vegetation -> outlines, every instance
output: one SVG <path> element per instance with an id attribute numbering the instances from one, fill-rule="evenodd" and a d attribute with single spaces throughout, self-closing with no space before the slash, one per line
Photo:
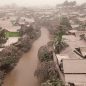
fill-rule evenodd
<path id="1" fill-rule="evenodd" d="M 70 7 L 76 6 L 77 2 L 76 4 L 76 1 L 72 1 L 68 2 L 67 0 L 62 4 L 65 6 L 72 6 Z"/>
<path id="2" fill-rule="evenodd" d="M 82 31 L 86 31 L 86 21 L 84 24 L 80 24 L 80 29 L 78 30 Z"/>
<path id="3" fill-rule="evenodd" d="M 58 79 L 54 79 L 52 80 L 48 80 L 45 82 L 40 85 L 42 86 L 64 86 L 62 82 L 63 81 L 61 81 Z"/>
<path id="4" fill-rule="evenodd" d="M 53 58 L 52 47 L 51 47 L 53 42 L 49 42 L 48 45 L 49 46 L 44 46 L 39 49 L 38 56 L 40 62 L 39 62 L 36 72 L 35 70 L 35 75 L 38 79 L 41 84 L 41 86 L 62 86 L 62 83 L 59 78 L 59 73 L 57 67 L 56 69 L 56 64 L 54 63 Z"/>
<path id="5" fill-rule="evenodd" d="M 64 36 L 62 35 L 66 35 L 68 33 L 68 29 L 69 30 L 72 28 L 68 18 L 66 17 L 61 17 L 59 25 L 57 26 L 55 30 L 53 36 L 54 34 L 53 38 L 54 36 L 54 40 L 55 52 L 59 54 L 61 51 L 67 47 L 69 46 L 64 42 L 64 41 L 62 37 Z"/>
<path id="6" fill-rule="evenodd" d="M 0 70 L 3 70 L 8 71 L 8 69 L 13 68 L 19 60 L 19 59 L 23 53 L 28 51 L 29 50 L 30 50 L 32 44 L 30 43 L 32 43 L 32 39 L 30 39 L 29 34 L 30 36 L 29 32 L 28 35 L 25 35 L 20 38 L 18 42 L 11 45 L 7 47 L 0 52 Z M 13 33 L 15 32 L 12 33 L 8 32 L 7 35 L 8 33 L 11 37 L 11 35 L 14 36 L 12 35 L 17 35 L 20 33 Z M 34 28 L 31 32 L 33 35 L 35 33 L 35 36 L 36 34 L 34 31 Z M 34 35 L 33 41 L 35 39 L 36 35 L 35 37 Z M 31 27 L 31 29 L 32 29 L 32 28 Z"/>
<path id="7" fill-rule="evenodd" d="M 67 30 L 72 28 L 69 20 L 67 17 L 61 17 L 60 25 L 64 28 L 62 29 L 66 29 Z"/>
<path id="8" fill-rule="evenodd" d="M 27 52 L 29 49 L 30 51 L 30 49 L 32 45 L 28 36 L 26 36 L 24 37 L 19 39 L 19 41 L 13 45 L 15 46 L 19 49 L 17 50 L 21 50 L 23 52 Z"/>
<path id="9" fill-rule="evenodd" d="M 56 34 L 54 43 L 55 49 L 56 54 L 57 53 L 61 53 L 60 52 L 67 47 L 69 46 L 63 41 L 62 36 L 66 33 L 61 29 L 60 29 L 57 34 Z"/>
<path id="10" fill-rule="evenodd" d="M 49 27 L 49 31 L 51 35 L 51 37 L 55 38 L 53 37 L 61 30 L 64 34 L 68 34 L 67 33 L 71 28 L 72 30 L 72 27 L 68 18 L 64 16 L 59 17 L 55 18 L 59 21 L 56 21 L 54 18 L 53 22 L 50 22 L 48 26 Z M 55 20 L 55 21 L 54 22 L 54 20 Z"/>
<path id="11" fill-rule="evenodd" d="M 33 39 L 31 40 L 36 39 L 40 36 L 40 33 L 38 29 L 34 27 L 37 27 L 33 25 L 28 26 L 26 25 L 21 25 L 21 29 L 19 30 L 20 36 L 24 37 L 25 36 L 27 35 L 30 40 Z"/>
<path id="12" fill-rule="evenodd" d="M 53 61 L 48 61 L 50 62 L 41 62 L 39 66 L 38 64 L 38 67 L 36 71 L 35 72 L 35 76 L 37 76 L 37 77 L 41 83 L 47 81 L 49 78 L 50 80 L 59 78 L 58 70 L 56 69 L 55 64 Z"/>
<path id="13" fill-rule="evenodd" d="M 6 72 L 8 72 L 9 69 L 13 68 L 18 61 L 18 60 L 20 57 L 22 52 L 17 50 L 19 49 L 18 48 L 12 45 L 9 47 L 7 47 L 3 50 L 2 51 L 0 54 L 0 59 L 1 57 L 0 62 L 0 70 L 4 71 L 3 70 Z"/>
<path id="14" fill-rule="evenodd" d="M 53 60 L 53 54 L 51 50 L 50 52 L 47 46 L 44 46 L 40 48 L 38 52 L 38 57 L 40 62 L 48 61 L 46 62 L 51 61 Z"/>
<path id="15" fill-rule="evenodd" d="M 80 39 L 82 40 L 86 40 L 86 38 L 85 34 L 81 34 L 83 35 L 80 35 Z"/>
<path id="16" fill-rule="evenodd" d="M 0 46 L 8 40 L 5 38 L 5 29 L 0 28 Z"/>

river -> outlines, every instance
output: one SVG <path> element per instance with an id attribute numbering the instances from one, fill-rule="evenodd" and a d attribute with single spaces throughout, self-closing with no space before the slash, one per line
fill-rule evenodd
<path id="1" fill-rule="evenodd" d="M 39 39 L 38 39 L 34 42 L 32 47 L 31 50 L 23 55 L 20 60 L 16 66 L 6 77 L 4 81 L 4 82 L 3 86 L 39 86 L 37 79 L 34 75 L 34 73 L 37 67 L 38 61 L 38 56 L 37 58 L 38 51 L 40 47 L 46 45 L 49 41 L 49 33 L 47 29 L 43 27 L 41 29 L 41 35 Z"/>

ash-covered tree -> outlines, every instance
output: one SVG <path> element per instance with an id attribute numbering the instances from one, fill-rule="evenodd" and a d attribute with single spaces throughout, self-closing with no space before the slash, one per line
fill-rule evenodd
<path id="1" fill-rule="evenodd" d="M 0 45 L 1 45 L 6 42 L 7 38 L 5 36 L 5 32 L 6 30 L 1 28 L 0 26 Z"/>
<path id="2" fill-rule="evenodd" d="M 45 82 L 40 85 L 42 86 L 65 86 L 61 80 L 57 79 L 52 79 L 54 80 L 48 80 Z"/>
<path id="3" fill-rule="evenodd" d="M 21 36 L 26 35 L 27 35 L 31 38 L 33 38 L 34 34 L 34 29 L 32 25 L 29 26 L 25 25 L 21 25 L 21 29 L 19 31 Z"/>
<path id="4" fill-rule="evenodd" d="M 62 16 L 60 21 L 60 25 L 64 27 L 62 28 L 66 28 L 64 29 L 68 30 L 72 28 L 69 20 L 67 17 Z"/>
<path id="5" fill-rule="evenodd" d="M 14 67 L 14 66 L 18 61 L 20 57 L 21 53 L 22 52 L 18 51 L 18 48 L 12 45 L 10 46 L 9 46 L 2 50 L 0 54 L 0 59 L 1 57 L 0 62 L 0 70 L 3 70 L 7 72 L 8 70 Z"/>
<path id="6" fill-rule="evenodd" d="M 46 62 L 54 60 L 53 59 L 53 52 L 47 48 L 49 47 L 47 46 L 43 46 L 39 49 L 38 53 L 38 57 L 40 62 L 42 62 L 46 61 Z"/>
<path id="7" fill-rule="evenodd" d="M 59 30 L 58 31 L 55 35 L 54 44 L 55 48 L 55 52 L 58 53 L 59 53 L 64 49 L 69 46 L 64 42 L 63 38 L 62 38 L 65 33 L 66 35 L 66 31 L 61 27 L 63 26 L 59 26 Z"/>
<path id="8" fill-rule="evenodd" d="M 57 69 L 56 68 L 55 63 L 52 61 L 48 61 L 50 62 L 43 62 L 39 64 L 41 65 L 38 65 L 36 72 L 35 70 L 35 75 L 41 83 L 44 82 L 49 79 L 51 80 L 54 79 L 58 79 L 59 78 L 59 74 Z"/>

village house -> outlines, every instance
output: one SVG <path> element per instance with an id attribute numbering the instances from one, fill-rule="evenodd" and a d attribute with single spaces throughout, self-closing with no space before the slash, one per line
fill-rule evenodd
<path id="1" fill-rule="evenodd" d="M 74 60 L 76 59 L 64 59 L 63 62 L 63 71 L 65 79 L 66 86 L 86 86 L 86 60 L 85 60 L 81 59 L 83 60 L 79 59 Z"/>
<path id="2" fill-rule="evenodd" d="M 69 59 L 69 56 L 65 54 L 56 54 L 56 58 L 58 59 L 59 66 L 60 65 L 62 60 L 65 59 Z"/>
<path id="3" fill-rule="evenodd" d="M 75 52 L 79 55 L 84 58 L 86 58 L 86 47 L 78 47 L 80 48 L 76 48 Z"/>
<path id="4" fill-rule="evenodd" d="M 86 31 L 80 31 L 72 29 L 73 30 L 69 30 L 68 33 L 70 35 L 74 35 L 78 37 L 79 37 L 84 34 L 86 37 Z"/>

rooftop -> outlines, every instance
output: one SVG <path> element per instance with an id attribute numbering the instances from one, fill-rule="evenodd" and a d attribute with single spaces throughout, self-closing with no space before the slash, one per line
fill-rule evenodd
<path id="1" fill-rule="evenodd" d="M 66 73 L 65 78 L 66 83 L 71 82 L 71 83 L 75 83 L 76 86 L 86 86 L 86 74 L 67 74 Z"/>
<path id="2" fill-rule="evenodd" d="M 65 59 L 69 59 L 69 56 L 64 54 L 56 54 L 56 56 L 60 65 L 61 61 L 61 60 Z"/>
<path id="3" fill-rule="evenodd" d="M 86 47 L 80 47 L 78 48 L 75 49 L 79 52 L 77 53 L 79 53 L 83 56 L 86 56 Z"/>
<path id="4" fill-rule="evenodd" d="M 80 49 L 83 56 L 86 56 L 86 47 L 81 47 Z"/>
<path id="5" fill-rule="evenodd" d="M 76 59 L 66 59 L 64 60 L 63 61 L 63 69 L 65 74 L 86 74 L 86 60 L 78 59 L 74 60 Z"/>

